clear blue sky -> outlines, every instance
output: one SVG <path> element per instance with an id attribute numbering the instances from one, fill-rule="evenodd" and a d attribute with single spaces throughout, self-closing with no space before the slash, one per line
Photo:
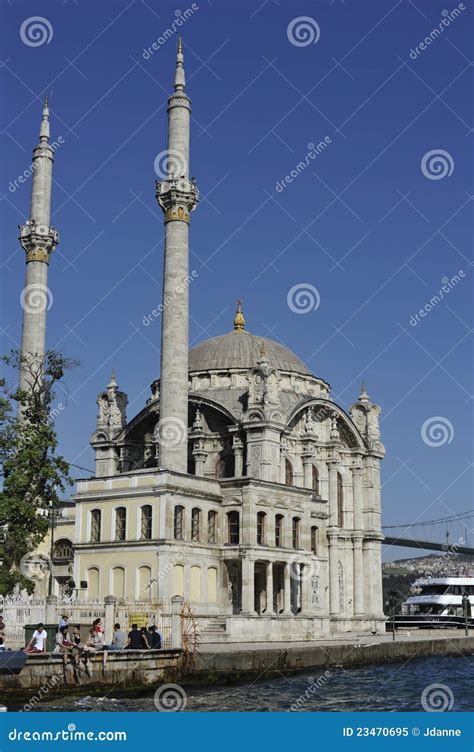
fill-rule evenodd
<path id="1" fill-rule="evenodd" d="M 191 167 L 204 197 L 191 222 L 191 268 L 200 274 L 191 287 L 191 343 L 230 330 L 236 297 L 242 297 L 249 330 L 285 342 L 317 374 L 331 383 L 335 399 L 348 409 L 359 393 L 362 378 L 371 397 L 382 406 L 382 432 L 388 455 L 383 464 L 383 518 L 385 523 L 432 519 L 468 509 L 472 501 L 472 400 L 472 269 L 471 262 L 472 210 L 472 3 L 423 49 L 418 46 L 456 6 L 441 0 L 280 2 L 200 0 L 182 26 L 189 93 L 193 104 Z M 144 327 L 143 320 L 161 301 L 163 219 L 154 197 L 154 159 L 166 146 L 166 107 L 174 66 L 176 34 L 150 55 L 142 54 L 193 5 L 154 1 L 80 2 L 2 2 L 3 63 L 0 73 L 2 100 L 2 235 L 5 264 L 2 270 L 5 351 L 19 341 L 22 313 L 19 300 L 24 278 L 24 253 L 17 243 L 17 225 L 28 217 L 31 181 L 9 187 L 29 165 L 39 126 L 43 93 L 50 93 L 52 137 L 64 139 L 56 154 L 53 222 L 62 238 L 50 266 L 49 284 L 54 300 L 48 315 L 47 343 L 81 362 L 67 377 L 67 393 L 57 395 L 64 408 L 57 421 L 62 451 L 70 461 L 91 469 L 94 461 L 87 442 L 96 422 L 96 395 L 107 383 L 114 365 L 121 388 L 130 395 L 129 418 L 144 406 L 151 381 L 159 375 L 160 322 Z M 298 284 L 313 285 L 320 294 L 320 307 L 301 316 L 287 304 L 288 289 Z M 443 279 L 461 272 L 465 275 L 415 327 L 409 321 L 439 290 Z M 441 416 L 450 440 L 433 447 L 421 440 L 424 421 Z M 22 40 L 21 26 L 31 16 L 41 16 L 48 41 L 31 47 Z M 317 43 L 293 44 L 287 35 L 290 22 L 308 15 Z M 282 191 L 275 187 L 325 136 L 331 143 Z M 425 153 L 441 150 L 448 174 L 438 180 L 425 176 L 421 164 Z"/>

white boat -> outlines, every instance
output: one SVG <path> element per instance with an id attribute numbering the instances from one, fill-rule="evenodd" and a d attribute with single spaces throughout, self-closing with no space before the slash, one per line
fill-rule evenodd
<path id="1" fill-rule="evenodd" d="M 455 577 L 417 579 L 411 588 L 420 591 L 409 598 L 403 603 L 403 614 L 395 616 L 396 626 L 445 627 L 461 627 L 465 625 L 466 618 L 464 603 L 467 596 L 467 619 L 469 628 L 474 626 L 474 577 L 469 576 Z"/>

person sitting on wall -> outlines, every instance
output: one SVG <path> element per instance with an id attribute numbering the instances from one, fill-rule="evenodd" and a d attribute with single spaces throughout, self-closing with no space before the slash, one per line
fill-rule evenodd
<path id="1" fill-rule="evenodd" d="M 117 651 L 125 649 L 126 636 L 125 632 L 120 628 L 120 624 L 116 623 L 114 626 L 114 632 L 111 645 L 103 646 L 105 650 Z"/>
<path id="2" fill-rule="evenodd" d="M 5 652 L 7 649 L 5 645 L 4 638 L 3 636 L 0 636 L 0 652 Z"/>
<path id="3" fill-rule="evenodd" d="M 155 625 L 151 625 L 149 629 L 150 637 L 150 649 L 161 649 L 163 640 L 162 641 L 162 636 Z"/>
<path id="4" fill-rule="evenodd" d="M 103 630 L 101 624 L 101 620 L 102 619 L 98 618 L 94 620 L 92 624 L 92 628 L 98 633 L 103 633 Z"/>
<path id="5" fill-rule="evenodd" d="M 62 652 L 64 665 L 66 666 L 69 654 L 69 652 L 73 646 L 68 630 L 68 626 L 64 626 L 59 629 L 56 635 L 56 645 L 55 652 Z"/>
<path id="6" fill-rule="evenodd" d="M 151 635 L 146 626 L 143 626 L 140 631 L 141 633 L 141 648 L 147 650 L 151 649 Z"/>
<path id="7" fill-rule="evenodd" d="M 26 652 L 31 653 L 39 653 L 46 652 L 46 647 L 47 633 L 44 627 L 43 623 L 39 623 L 36 628 L 30 640 L 25 648 Z"/>
<path id="8" fill-rule="evenodd" d="M 142 635 L 138 628 L 137 624 L 132 624 L 132 629 L 128 634 L 128 638 L 127 642 L 125 646 L 126 649 L 138 650 L 142 649 Z"/>

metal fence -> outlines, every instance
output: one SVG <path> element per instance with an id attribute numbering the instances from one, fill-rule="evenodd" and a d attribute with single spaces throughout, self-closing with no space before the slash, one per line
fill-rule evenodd
<path id="1" fill-rule="evenodd" d="M 115 611 L 115 616 L 116 620 L 124 631 L 130 631 L 132 624 L 136 623 L 138 627 L 155 625 L 162 636 L 162 647 L 167 648 L 171 648 L 172 644 L 172 636 L 171 603 L 170 599 L 163 599 L 155 601 L 122 601 L 116 604 Z"/>

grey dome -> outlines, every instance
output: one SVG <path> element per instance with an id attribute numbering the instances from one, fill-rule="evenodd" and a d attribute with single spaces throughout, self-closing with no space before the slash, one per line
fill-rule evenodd
<path id="1" fill-rule="evenodd" d="M 253 335 L 246 331 L 234 331 L 230 333 L 205 340 L 190 350 L 189 357 L 189 371 L 244 369 L 250 369 L 256 366 L 258 361 L 261 357 L 261 347 L 263 342 L 266 357 L 271 367 L 281 371 L 289 371 L 308 375 L 312 374 L 301 360 L 287 348 L 279 343 L 261 336 Z"/>

